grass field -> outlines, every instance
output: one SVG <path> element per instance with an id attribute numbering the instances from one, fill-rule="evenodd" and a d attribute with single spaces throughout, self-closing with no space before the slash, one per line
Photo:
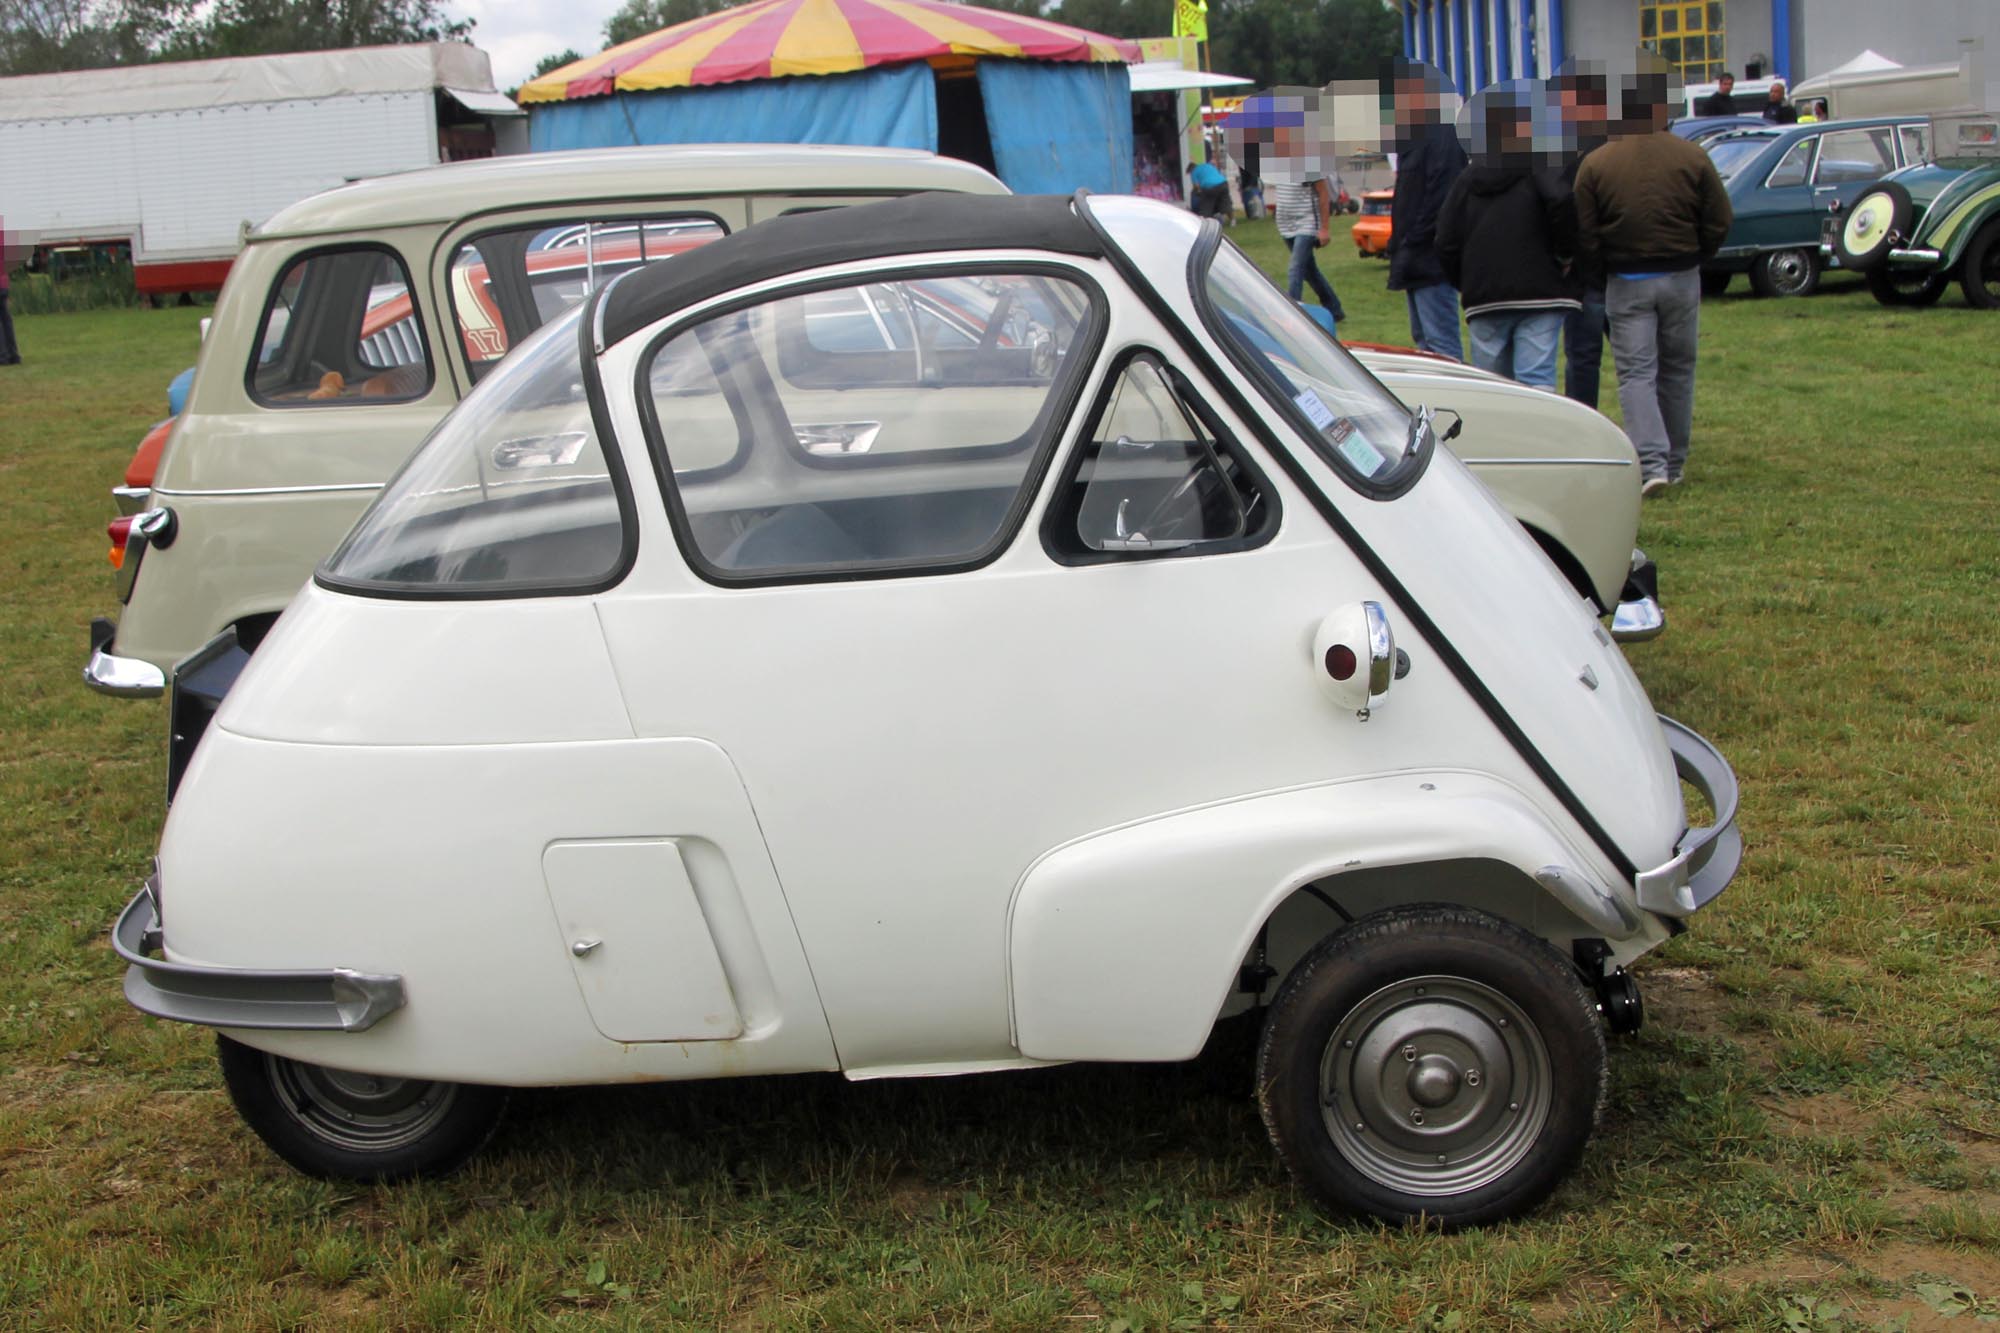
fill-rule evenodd
<path id="1" fill-rule="evenodd" d="M 1739 771 L 1749 858 L 1730 893 L 1642 969 L 1649 1026 L 1614 1043 L 1610 1113 L 1576 1177 L 1532 1219 L 1454 1237 L 1327 1221 L 1305 1208 L 1266 1145 L 1237 1049 L 1182 1067 L 1077 1067 L 967 1079 L 852 1085 L 833 1077 L 523 1094 L 489 1152 L 448 1183 L 379 1190 L 312 1183 L 281 1166 L 232 1114 L 203 1032 L 144 1019 L 124 1005 L 106 928 L 147 867 L 161 818 L 163 708 L 90 695 L 78 681 L 89 618 L 115 605 L 102 537 L 110 487 L 195 347 L 196 309 L 20 318 L 25 366 L 0 371 L 0 736 L 0 1328 L 388 1328 L 445 1326 L 1191 1328 L 1967 1330 L 2000 1314 L 2000 596 L 2000 318 L 1967 310 L 1955 289 L 1934 311 L 1890 312 L 1838 277 L 1820 297 L 1783 303 L 1730 296 L 1706 304 L 1690 482 L 1646 507 L 1642 543 L 1661 561 L 1670 632 L 1630 653 L 1656 704 L 1714 738 Z M 1383 291 L 1383 266 L 1337 244 L 1325 252 L 1355 338 L 1407 341 L 1401 300 Z M 1280 255 L 1266 223 L 1234 233 L 1270 269 Z"/>

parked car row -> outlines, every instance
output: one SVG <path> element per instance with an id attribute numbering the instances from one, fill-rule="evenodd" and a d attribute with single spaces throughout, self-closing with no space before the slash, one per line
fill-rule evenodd
<path id="1" fill-rule="evenodd" d="M 123 619 L 94 628 L 89 683 L 110 693 L 170 695 L 172 803 L 154 874 L 114 928 L 135 1006 L 218 1031 L 222 1071 L 238 1111 L 282 1158 L 313 1174 L 380 1180 L 453 1169 L 485 1142 L 510 1087 L 833 1070 L 857 1078 L 1192 1056 L 1222 1016 L 1265 1009 L 1257 1094 L 1278 1152 L 1315 1200 L 1379 1217 L 1478 1224 L 1532 1208 L 1576 1163 L 1606 1094 L 1605 1034 L 1640 1022 L 1629 966 L 1719 895 L 1740 863 L 1734 776 L 1713 745 L 1654 711 L 1613 638 L 1659 631 L 1636 531 L 1639 472 L 1624 435 L 1589 409 L 1435 357 L 1342 349 L 1204 220 L 1142 199 L 1014 198 L 980 170 L 919 153 L 753 148 L 548 154 L 360 183 L 294 206 L 252 234 L 218 304 L 193 385 L 131 515 L 119 573 Z"/>

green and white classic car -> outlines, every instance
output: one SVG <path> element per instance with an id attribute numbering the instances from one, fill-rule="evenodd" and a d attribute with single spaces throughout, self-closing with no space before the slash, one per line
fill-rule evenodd
<path id="1" fill-rule="evenodd" d="M 1837 253 L 1842 265 L 1864 273 L 1876 299 L 1886 305 L 1930 305 L 1956 277 L 1971 307 L 2000 310 L 2000 117 L 1991 112 L 1934 115 L 1932 125 L 1933 160 L 1890 174 L 1862 194 L 1849 209 L 1826 220 L 1826 249 Z"/>

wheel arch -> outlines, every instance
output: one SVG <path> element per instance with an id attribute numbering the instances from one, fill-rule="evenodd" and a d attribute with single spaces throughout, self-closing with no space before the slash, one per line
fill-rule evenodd
<path id="1" fill-rule="evenodd" d="M 1629 887 L 1615 885 L 1519 791 L 1494 779 L 1461 773 L 1401 775 L 1267 794 L 1190 810 L 1082 838 L 1041 857 L 1019 881 L 1010 910 L 1008 965 L 1015 1041 L 1022 1055 L 1040 1059 L 1179 1060 L 1196 1054 L 1219 1018 L 1255 997 L 1238 989 L 1241 970 L 1262 944 L 1277 976 L 1328 932 L 1385 907 L 1433 901 L 1478 908 L 1551 939 L 1603 938 L 1634 958 L 1665 935 L 1658 923 L 1638 910 Z"/>

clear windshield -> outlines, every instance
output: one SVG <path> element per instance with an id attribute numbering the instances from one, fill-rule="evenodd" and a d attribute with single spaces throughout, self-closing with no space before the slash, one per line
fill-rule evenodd
<path id="1" fill-rule="evenodd" d="M 1289 300 L 1232 244 L 1221 245 L 1203 279 L 1214 334 L 1234 349 L 1238 360 L 1289 415 L 1306 427 L 1327 457 L 1363 491 L 1378 491 L 1391 484 L 1415 446 L 1411 413 L 1330 336 Z"/>
<path id="2" fill-rule="evenodd" d="M 587 404 L 577 329 L 584 307 L 579 307 L 534 334 L 442 421 L 321 570 L 328 582 L 360 585 L 374 591 L 493 596 L 520 592 L 581 591 L 600 584 L 618 568 L 624 549 L 624 524 L 619 499 Z"/>

